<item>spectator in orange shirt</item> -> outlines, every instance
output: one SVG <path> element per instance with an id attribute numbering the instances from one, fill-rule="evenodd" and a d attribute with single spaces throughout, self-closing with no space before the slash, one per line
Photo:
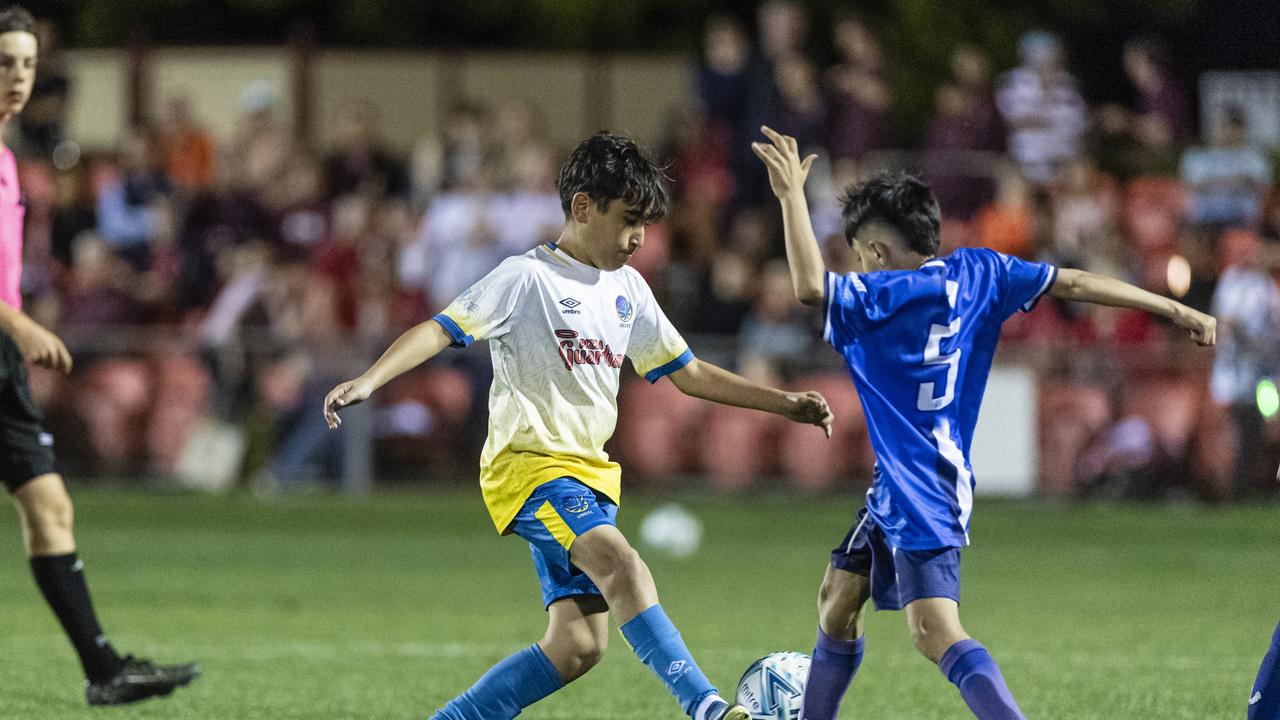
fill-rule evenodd
<path id="1" fill-rule="evenodd" d="M 214 143 L 208 132 L 196 123 L 191 112 L 190 103 L 186 98 L 176 97 L 168 100 L 158 126 L 163 163 L 169 177 L 177 187 L 189 193 L 194 193 L 208 186 L 213 178 Z"/>
<path id="2" fill-rule="evenodd" d="M 1024 258 L 1030 258 L 1034 249 L 1034 215 L 1030 188 L 1025 180 L 1012 168 L 1001 171 L 998 177 L 996 199 L 979 213 L 975 221 L 977 244 L 1003 253 Z"/>

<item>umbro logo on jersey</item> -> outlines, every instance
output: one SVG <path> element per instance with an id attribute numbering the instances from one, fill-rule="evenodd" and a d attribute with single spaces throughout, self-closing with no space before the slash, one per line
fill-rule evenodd
<path id="1" fill-rule="evenodd" d="M 566 298 L 559 300 L 559 303 L 567 309 L 562 310 L 562 314 L 580 314 L 580 310 L 575 309 L 581 305 L 581 302 L 572 298 Z"/>

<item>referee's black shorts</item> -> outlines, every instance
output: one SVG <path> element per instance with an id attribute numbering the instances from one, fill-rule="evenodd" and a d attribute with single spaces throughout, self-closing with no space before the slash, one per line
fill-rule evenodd
<path id="1" fill-rule="evenodd" d="M 30 480 L 43 475 L 57 472 L 53 448 L 53 437 L 42 427 L 42 415 L 31 393 L 27 366 L 15 342 L 6 334 L 0 332 L 0 480 L 11 493 Z"/>

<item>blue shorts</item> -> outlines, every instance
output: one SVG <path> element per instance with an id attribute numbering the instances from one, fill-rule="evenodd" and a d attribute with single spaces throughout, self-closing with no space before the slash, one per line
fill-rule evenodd
<path id="1" fill-rule="evenodd" d="M 833 567 L 869 578 L 871 583 L 871 596 L 878 610 L 900 610 L 915 600 L 936 597 L 950 598 L 958 603 L 960 598 L 960 547 L 949 547 L 927 550 L 901 550 L 890 545 L 883 531 L 863 508 L 859 513 L 856 523 L 839 546 L 832 552 L 831 563 Z"/>
<path id="2" fill-rule="evenodd" d="M 531 495 L 513 521 L 512 531 L 529 542 L 533 561 L 540 585 L 544 608 L 561 598 L 586 595 L 602 596 L 601 592 L 585 573 L 570 562 L 569 549 L 577 537 L 600 525 L 616 525 L 617 504 L 573 478 L 561 478 L 541 485 Z"/>

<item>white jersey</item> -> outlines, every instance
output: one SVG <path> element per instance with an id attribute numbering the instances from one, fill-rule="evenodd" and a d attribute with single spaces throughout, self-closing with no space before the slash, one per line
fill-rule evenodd
<path id="1" fill-rule="evenodd" d="M 602 448 L 616 427 L 620 370 L 625 356 L 650 383 L 691 363 L 694 354 L 665 316 L 639 272 L 627 266 L 609 273 L 582 263 L 548 243 L 519 256 L 508 258 L 435 317 L 460 347 L 479 339 L 489 340 L 494 373 L 489 400 L 489 433 L 481 458 L 481 485 L 485 501 L 497 529 L 503 533 L 534 489 L 559 477 L 573 477 L 618 502 L 620 495 L 620 468 Z"/>

